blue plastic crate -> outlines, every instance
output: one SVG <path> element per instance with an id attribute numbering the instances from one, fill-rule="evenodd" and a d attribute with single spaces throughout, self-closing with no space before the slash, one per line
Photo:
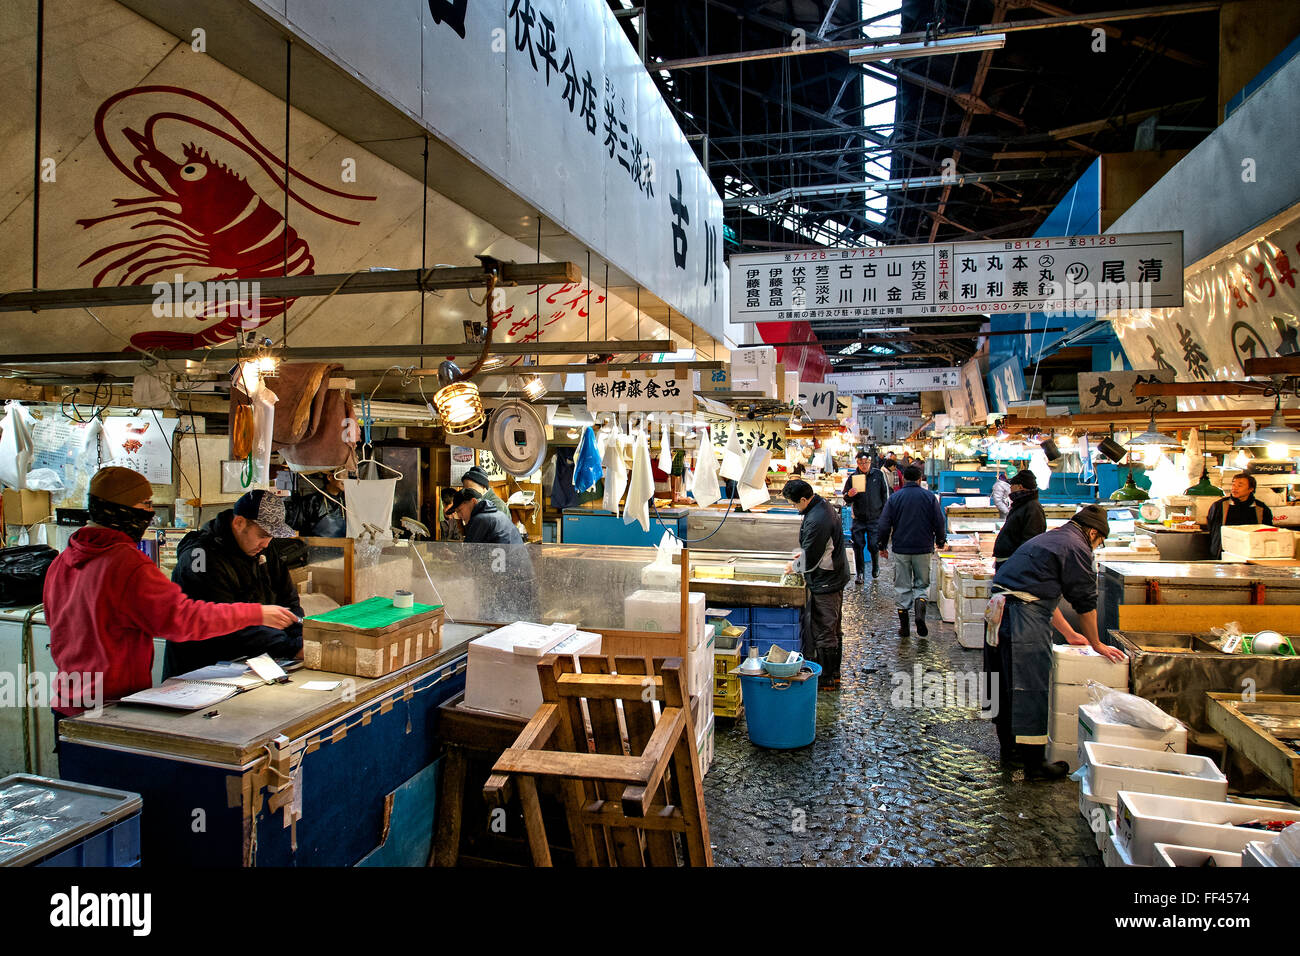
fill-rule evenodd
<path id="1" fill-rule="evenodd" d="M 751 624 L 756 625 L 799 625 L 801 612 L 799 608 L 786 608 L 754 607 L 751 611 Z"/>
<path id="2" fill-rule="evenodd" d="M 138 794 L 27 774 L 15 774 L 0 780 L 0 864 L 11 866 L 138 867 L 141 855 L 140 820 L 142 801 Z"/>
<path id="3" fill-rule="evenodd" d="M 67 867 L 134 867 L 140 865 L 140 814 L 136 813 L 130 817 L 58 852 L 38 862 L 36 866 Z"/>
<path id="4" fill-rule="evenodd" d="M 748 635 L 752 643 L 765 647 L 767 643 L 774 643 L 793 642 L 794 646 L 786 649 L 795 650 L 800 650 L 801 634 L 801 626 L 797 623 L 792 624 L 752 624 Z"/>
<path id="5" fill-rule="evenodd" d="M 754 642 L 754 646 L 758 647 L 760 656 L 765 656 L 771 646 L 776 645 L 791 653 L 802 651 L 802 642 L 798 639 L 791 640 L 785 639 L 759 639 Z"/>
<path id="6" fill-rule="evenodd" d="M 729 624 L 739 626 L 748 626 L 752 623 L 751 614 L 751 607 L 732 607 L 727 619 Z M 726 605 L 721 605 L 721 607 L 726 607 Z"/>

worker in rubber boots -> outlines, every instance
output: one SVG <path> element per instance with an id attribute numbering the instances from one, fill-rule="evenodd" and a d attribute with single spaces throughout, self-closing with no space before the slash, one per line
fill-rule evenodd
<path id="1" fill-rule="evenodd" d="M 781 496 L 793 503 L 802 516 L 800 531 L 800 553 L 786 568 L 787 572 L 798 571 L 805 575 L 806 601 L 802 619 L 802 643 L 804 657 L 822 666 L 819 689 L 831 691 L 839 689 L 843 639 L 842 620 L 843 589 L 848 585 L 849 577 L 841 520 L 829 503 L 815 493 L 807 481 L 795 478 L 784 486 Z"/>
<path id="2" fill-rule="evenodd" d="M 1112 662 L 1126 660 L 1123 652 L 1100 641 L 1097 624 L 1097 591 L 1093 552 L 1103 544 L 1110 530 L 1105 510 L 1096 505 L 1085 506 L 1061 527 L 1029 539 L 1005 561 L 995 575 L 987 620 L 985 654 L 986 692 L 1001 745 L 1002 763 L 1008 767 L 1023 765 L 1027 779 L 1059 779 L 1070 772 L 1067 763 L 1045 760 L 1049 717 L 1049 690 L 1052 666 L 1053 631 L 1058 625 L 1060 600 L 1064 595 L 1079 615 L 1083 634 L 1061 627 L 1069 644 L 1086 645 Z"/>

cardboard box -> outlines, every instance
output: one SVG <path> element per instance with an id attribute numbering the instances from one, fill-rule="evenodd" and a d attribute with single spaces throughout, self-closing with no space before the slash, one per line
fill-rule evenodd
<path id="1" fill-rule="evenodd" d="M 47 491 L 5 489 L 3 493 L 3 512 L 4 520 L 7 525 L 31 525 L 41 522 L 52 515 L 51 494 Z"/>
<path id="2" fill-rule="evenodd" d="M 1085 779 L 1094 798 L 1114 805 L 1119 790 L 1160 794 L 1221 802 L 1227 800 L 1227 779 L 1211 760 L 1202 756 L 1170 753 L 1122 746 L 1086 742 L 1082 746 L 1087 767 Z"/>
<path id="3" fill-rule="evenodd" d="M 1063 645 L 1053 645 L 1052 683 L 1057 684 L 1085 685 L 1089 679 L 1103 685 L 1127 691 L 1129 686 L 1129 665 L 1127 661 L 1113 662 L 1085 646 Z"/>
<path id="4" fill-rule="evenodd" d="M 1187 731 L 1185 726 L 1181 724 L 1173 731 L 1163 731 L 1137 727 L 1109 721 L 1102 715 L 1099 705 L 1089 704 L 1079 708 L 1078 721 L 1078 741 L 1081 752 L 1084 744 L 1088 741 L 1184 754 L 1186 753 Z"/>
<path id="5" fill-rule="evenodd" d="M 303 623 L 303 652 L 305 665 L 308 669 L 373 678 L 383 676 L 435 655 L 440 649 L 444 612 L 442 606 L 432 611 L 420 613 L 384 627 L 356 627 L 341 623 L 308 618 Z"/>
<path id="6" fill-rule="evenodd" d="M 1226 525 L 1221 528 L 1222 547 L 1224 551 L 1252 558 L 1292 558 L 1294 554 L 1293 532 L 1287 530 L 1265 525 Z"/>
<path id="7" fill-rule="evenodd" d="M 1300 821 L 1300 810 L 1286 811 L 1253 805 L 1232 804 L 1145 793 L 1119 791 L 1117 795 L 1116 831 L 1119 842 L 1137 864 L 1148 865 L 1154 860 L 1156 842 L 1240 853 L 1250 843 L 1259 839 L 1262 830 L 1239 825 L 1262 819 L 1272 821 Z"/>

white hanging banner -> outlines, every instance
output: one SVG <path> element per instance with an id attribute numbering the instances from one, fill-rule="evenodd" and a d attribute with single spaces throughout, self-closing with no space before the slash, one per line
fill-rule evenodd
<path id="1" fill-rule="evenodd" d="M 1109 317 L 1131 364 L 1138 368 L 1155 369 L 1188 382 L 1244 380 L 1247 359 L 1300 354 L 1300 218 L 1185 278 L 1186 302 L 1181 308 L 1139 309 L 1112 313 Z M 1179 397 L 1179 407 L 1188 410 L 1260 407 L 1260 398 Z"/>
<path id="2" fill-rule="evenodd" d="M 927 314 L 973 314 L 1035 312 L 1091 312 L 1103 307 L 1130 307 L 1138 301 L 1151 308 L 1182 305 L 1182 232 L 1136 234 L 1035 238 L 738 255 L 730 257 L 730 321 L 741 323 L 839 318 L 864 318 Z"/>

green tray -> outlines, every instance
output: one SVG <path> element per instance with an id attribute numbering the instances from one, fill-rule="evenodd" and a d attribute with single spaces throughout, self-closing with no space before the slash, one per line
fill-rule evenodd
<path id="1" fill-rule="evenodd" d="M 364 629 L 373 629 L 384 628 L 422 614 L 441 609 L 444 605 L 429 605 L 416 603 L 410 608 L 395 608 L 391 598 L 377 596 L 366 600 L 337 608 L 321 614 L 308 616 L 305 620 L 316 621 Z"/>

